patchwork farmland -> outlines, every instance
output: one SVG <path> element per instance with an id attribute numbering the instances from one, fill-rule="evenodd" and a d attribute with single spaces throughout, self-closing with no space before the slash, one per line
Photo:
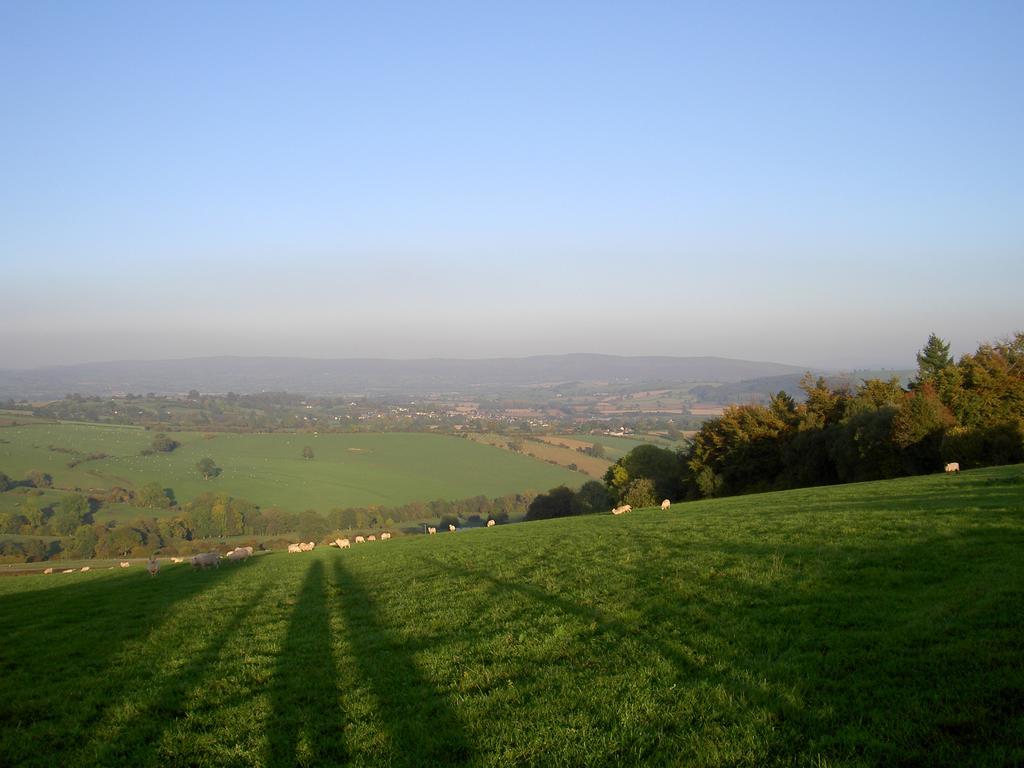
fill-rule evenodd
<path id="1" fill-rule="evenodd" d="M 414 501 L 463 498 L 476 495 L 496 496 L 530 489 L 540 491 L 562 484 L 577 487 L 588 478 L 580 473 L 526 456 L 451 436 L 417 433 L 335 434 L 289 433 L 253 434 L 175 432 L 168 435 L 182 444 L 172 452 L 142 455 L 155 438 L 153 432 L 132 427 L 74 424 L 37 424 L 0 429 L 0 470 L 17 479 L 34 469 L 51 474 L 55 487 L 89 489 L 116 486 L 135 488 L 152 480 L 172 489 L 184 501 L 206 491 L 221 491 L 262 504 L 297 511 L 309 508 L 321 510 L 338 506 L 396 505 Z M 197 461 L 208 455 L 223 470 L 219 476 L 205 481 L 196 468 Z M 313 459 L 302 458 L 306 445 L 313 450 Z"/>

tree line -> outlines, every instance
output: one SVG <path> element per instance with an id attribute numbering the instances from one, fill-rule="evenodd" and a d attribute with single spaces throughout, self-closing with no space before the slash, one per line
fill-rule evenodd
<path id="1" fill-rule="evenodd" d="M 1024 462 L 1024 333 L 1017 333 L 1012 339 L 980 345 L 976 351 L 953 361 L 947 342 L 932 334 L 917 356 L 917 373 L 906 388 L 897 379 L 864 381 L 855 387 L 830 387 L 824 378 L 806 374 L 801 382 L 803 403 L 780 390 L 767 404 L 736 404 L 702 425 L 687 449 L 672 450 L 650 445 L 639 446 L 614 463 L 604 475 L 607 504 L 593 504 L 588 499 L 600 499 L 595 488 L 575 492 L 562 486 L 539 496 L 528 511 L 526 520 L 605 511 L 613 504 L 628 503 L 635 507 L 652 506 L 666 498 L 677 501 L 923 474 L 940 471 L 946 462 L 958 462 L 961 469 Z"/>
<path id="2" fill-rule="evenodd" d="M 0 512 L 0 533 L 39 537 L 34 539 L 0 542 L 0 558 L 12 561 L 38 561 L 59 557 L 75 559 L 142 556 L 158 551 L 166 555 L 208 550 L 210 544 L 226 537 L 252 536 L 254 541 L 277 537 L 281 540 L 296 538 L 319 541 L 334 535 L 435 524 L 443 526 L 482 523 L 491 518 L 504 523 L 511 517 L 522 517 L 537 494 L 529 491 L 492 498 L 480 495 L 465 499 L 416 502 L 398 506 L 336 507 L 323 514 L 311 509 L 294 513 L 275 507 L 262 508 L 254 502 L 222 492 L 207 492 L 179 505 L 172 490 L 152 481 L 134 491 L 116 486 L 100 495 L 65 494 L 55 503 L 45 504 L 41 487 L 32 487 L 28 480 L 13 485 L 24 486 L 24 497 L 14 512 Z M 106 503 L 128 503 L 160 513 L 151 517 L 142 516 L 130 522 L 96 522 L 95 513 Z M 0 475 L 0 490 L 13 483 L 4 475 Z"/>

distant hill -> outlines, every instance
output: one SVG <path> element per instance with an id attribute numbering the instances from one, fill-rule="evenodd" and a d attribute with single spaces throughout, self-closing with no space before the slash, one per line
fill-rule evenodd
<path id="1" fill-rule="evenodd" d="M 798 366 L 714 357 L 629 357 L 594 354 L 559 355 L 471 360 L 447 359 L 404 360 L 279 358 L 275 357 L 224 357 L 147 361 L 122 361 L 46 367 L 27 370 L 0 370 L 0 398 L 57 398 L 75 392 L 85 395 L 110 395 L 120 393 L 177 393 L 195 389 L 208 393 L 286 391 L 315 395 L 398 394 L 415 395 L 436 392 L 454 392 L 515 386 L 535 386 L 568 382 L 606 382 L 610 384 L 653 382 L 737 382 L 749 379 L 802 373 Z"/>
<path id="2" fill-rule="evenodd" d="M 702 385 L 691 388 L 691 394 L 701 402 L 720 404 L 767 402 L 770 397 L 781 390 L 786 392 L 798 401 L 804 400 L 804 394 L 798 385 L 803 375 L 803 371 L 799 373 L 791 373 L 779 376 L 763 377 L 729 383 Z M 887 380 L 896 376 L 904 386 L 915 372 L 911 370 L 858 370 L 840 373 L 823 373 L 811 370 L 816 375 L 824 375 L 830 387 L 835 388 L 845 387 L 854 388 L 866 379 L 878 379 Z"/>

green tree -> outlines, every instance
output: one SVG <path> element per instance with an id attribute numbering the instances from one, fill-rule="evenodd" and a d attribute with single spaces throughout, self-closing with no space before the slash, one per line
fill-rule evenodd
<path id="1" fill-rule="evenodd" d="M 196 467 L 205 480 L 208 480 L 221 474 L 221 469 L 217 466 L 212 458 L 208 457 L 204 457 L 197 462 Z"/>
<path id="2" fill-rule="evenodd" d="M 167 490 L 161 487 L 160 483 L 155 481 L 151 481 L 140 487 L 136 495 L 136 500 L 139 505 L 146 508 L 157 509 L 164 509 L 171 506 L 171 500 L 168 495 Z"/>
<path id="3" fill-rule="evenodd" d="M 628 504 L 635 508 L 649 507 L 657 504 L 654 481 L 650 478 L 643 477 L 632 481 L 627 488 L 622 500 L 626 504 Z"/>
<path id="4" fill-rule="evenodd" d="M 906 398 L 893 419 L 892 438 L 901 451 L 905 470 L 909 474 L 927 473 L 941 468 L 941 447 L 946 429 L 955 426 L 955 418 L 942 403 L 929 383 L 924 383 Z"/>
<path id="5" fill-rule="evenodd" d="M 107 531 L 97 544 L 97 554 L 108 556 L 127 557 L 138 547 L 142 546 L 143 542 L 141 534 L 132 527 L 125 525 L 120 525 Z"/>
<path id="6" fill-rule="evenodd" d="M 89 525 L 80 525 L 74 532 L 73 540 L 69 548 L 65 551 L 67 556 L 72 559 L 88 559 L 94 556 L 98 538 L 93 527 Z"/>
<path id="7" fill-rule="evenodd" d="M 62 536 L 72 535 L 85 521 L 90 511 L 88 499 L 82 494 L 75 493 L 66 495 L 61 499 L 56 512 L 50 523 L 53 532 Z"/>
<path id="8" fill-rule="evenodd" d="M 19 512 L 26 520 L 33 533 L 41 533 L 46 519 L 46 514 L 47 510 L 37 498 L 29 496 L 22 501 L 19 506 Z"/>
<path id="9" fill-rule="evenodd" d="M 29 471 L 27 478 L 29 483 L 36 488 L 48 488 L 52 486 L 52 477 L 48 474 L 40 470 L 34 469 Z"/>
<path id="10" fill-rule="evenodd" d="M 815 379 L 808 371 L 800 381 L 800 387 L 805 394 L 806 400 L 800 409 L 800 429 L 823 428 L 838 423 L 846 413 L 847 393 L 843 391 L 830 388 L 825 378 L 820 376 Z"/>
<path id="11" fill-rule="evenodd" d="M 613 501 L 606 486 L 600 481 L 592 480 L 583 484 L 575 496 L 574 504 L 578 514 L 585 514 L 606 512 L 611 508 Z"/>
<path id="12" fill-rule="evenodd" d="M 951 366 L 953 361 L 949 353 L 950 345 L 933 333 L 929 336 L 924 348 L 916 355 L 918 367 L 918 373 L 913 384 L 915 388 L 926 382 L 934 382 L 944 370 Z"/>
<path id="13" fill-rule="evenodd" d="M 575 513 L 574 509 L 575 493 L 569 488 L 565 486 L 560 486 L 551 490 L 547 493 L 538 495 L 530 505 L 524 519 L 529 521 L 571 516 Z"/>
<path id="14" fill-rule="evenodd" d="M 170 438 L 166 434 L 160 433 L 154 437 L 151 445 L 152 450 L 160 452 L 171 452 L 180 446 L 178 442 Z"/>

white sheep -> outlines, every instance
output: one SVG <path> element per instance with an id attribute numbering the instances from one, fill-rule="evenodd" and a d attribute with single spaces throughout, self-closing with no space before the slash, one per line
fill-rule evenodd
<path id="1" fill-rule="evenodd" d="M 172 557 L 172 563 L 178 564 L 183 562 L 183 558 L 179 557 Z"/>
<path id="2" fill-rule="evenodd" d="M 437 533 L 437 531 L 436 527 L 428 527 L 427 531 L 429 535 L 433 535 Z"/>
<path id="3" fill-rule="evenodd" d="M 355 537 L 355 543 L 365 543 L 366 539 L 362 536 L 360 535 Z"/>
<path id="4" fill-rule="evenodd" d="M 45 574 L 52 574 L 55 570 L 51 567 L 47 567 L 43 572 Z"/>
<path id="5" fill-rule="evenodd" d="M 62 573 L 67 574 L 76 572 L 75 569 L 66 569 L 62 571 Z"/>
<path id="6" fill-rule="evenodd" d="M 200 568 L 205 569 L 211 566 L 219 568 L 220 557 L 217 552 L 199 553 L 191 558 L 191 563 L 194 568 Z"/>
<path id="7" fill-rule="evenodd" d="M 450 523 L 448 527 L 450 532 L 456 532 L 456 526 Z"/>
<path id="8" fill-rule="evenodd" d="M 81 572 L 87 572 L 91 570 L 90 566 L 86 566 L 81 568 Z"/>
<path id="9" fill-rule="evenodd" d="M 298 553 L 302 551 L 301 545 L 296 543 L 291 543 L 293 544 L 289 544 L 287 549 L 288 553 Z"/>
<path id="10" fill-rule="evenodd" d="M 378 538 L 374 535 L 370 535 L 366 538 L 368 542 L 375 542 Z"/>
<path id="11" fill-rule="evenodd" d="M 496 525 L 496 521 L 492 519 L 489 519 L 486 524 L 488 528 L 493 527 Z"/>
<path id="12" fill-rule="evenodd" d="M 958 462 L 953 462 L 945 464 L 945 473 L 960 473 L 960 466 Z"/>
<path id="13" fill-rule="evenodd" d="M 147 569 L 151 576 L 155 576 L 158 574 L 160 567 L 159 563 L 155 556 L 150 556 L 149 560 L 148 558 Z"/>
<path id="14" fill-rule="evenodd" d="M 123 568 L 127 568 L 130 566 L 130 562 L 126 561 L 121 561 L 120 563 L 120 567 Z"/>
<path id="15" fill-rule="evenodd" d="M 235 562 L 244 560 L 250 557 L 250 553 L 247 548 L 238 548 L 227 555 L 227 559 Z"/>
<path id="16" fill-rule="evenodd" d="M 662 510 L 666 510 L 670 508 L 671 504 L 670 500 L 668 499 L 664 499 L 661 504 L 661 508 Z"/>
<path id="17" fill-rule="evenodd" d="M 392 535 L 390 532 L 383 532 L 380 536 L 381 541 L 391 540 Z"/>
<path id="18" fill-rule="evenodd" d="M 338 539 L 338 546 L 342 549 L 351 548 L 351 543 L 348 538 Z"/>

